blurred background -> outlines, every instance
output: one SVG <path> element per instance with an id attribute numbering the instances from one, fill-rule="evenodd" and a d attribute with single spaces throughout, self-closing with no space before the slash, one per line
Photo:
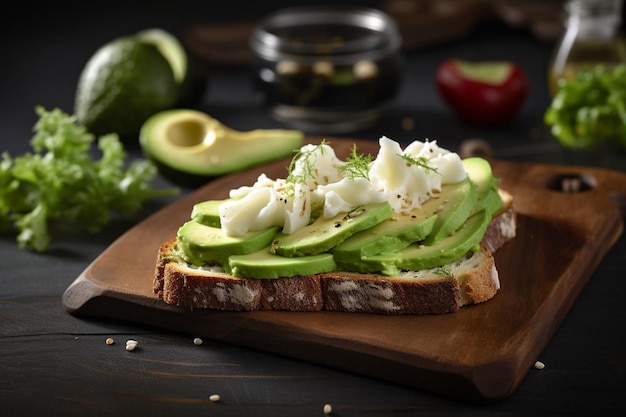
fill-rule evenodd
<path id="1" fill-rule="evenodd" d="M 36 7 L 22 8 L 15 17 L 4 13 L 3 35 L 0 43 L 5 63 L 0 85 L 4 133 L 13 136 L 27 136 L 36 118 L 32 108 L 37 104 L 71 111 L 77 79 L 85 63 L 98 47 L 118 36 L 127 35 L 146 28 L 161 27 L 180 37 L 199 58 L 205 60 L 210 83 L 202 103 L 203 109 L 237 127 L 238 111 L 244 112 L 250 123 L 271 124 L 255 105 L 254 91 L 249 84 L 227 82 L 246 72 L 247 36 L 253 23 L 268 13 L 284 7 L 311 4 L 304 0 L 291 1 L 244 2 L 238 0 L 222 2 L 180 0 L 153 2 L 101 2 L 96 5 L 74 2 L 48 2 Z M 415 134 L 422 137 L 434 134 L 434 125 L 443 129 L 436 132 L 443 140 L 448 140 L 445 125 L 454 122 L 436 94 L 433 79 L 436 65 L 449 55 L 470 59 L 507 59 L 519 61 L 534 79 L 540 80 L 531 90 L 528 108 L 547 106 L 548 95 L 543 82 L 551 43 L 558 28 L 552 26 L 542 30 L 551 33 L 534 35 L 525 15 L 524 2 L 395 0 L 391 1 L 343 1 L 332 4 L 364 5 L 380 8 L 405 19 L 402 24 L 406 53 L 414 57 L 405 73 L 405 85 L 397 99 L 395 117 L 401 120 L 407 115 L 415 119 Z M 504 21 L 507 3 L 522 5 L 518 17 L 509 17 L 514 23 Z M 468 50 L 462 41 L 466 36 L 478 39 L 477 47 Z M 558 25 L 558 17 L 555 12 L 549 19 L 547 26 Z M 491 3 L 498 4 L 505 11 L 497 13 Z M 530 116 L 526 111 L 520 119 L 527 123 Z M 490 46 L 481 49 L 481 41 Z M 561 3 L 549 0 L 541 3 Z M 395 132 L 385 132 L 389 137 Z"/>
<path id="2" fill-rule="evenodd" d="M 342 136 L 371 139 L 386 135 L 402 142 L 427 138 L 438 141 L 453 149 L 464 139 L 478 137 L 488 139 L 503 157 L 517 158 L 517 151 L 508 145 L 521 140 L 530 145 L 523 152 L 537 152 L 537 159 L 547 149 L 560 152 L 543 123 L 543 113 L 551 101 L 547 86 L 547 70 L 553 49 L 562 31 L 562 1 L 472 0 L 410 0 L 344 1 L 332 4 L 364 5 L 382 9 L 396 19 L 403 38 L 403 53 L 408 59 L 400 90 L 392 109 L 374 126 L 366 130 L 346 133 Z M 97 48 L 116 37 L 131 34 L 143 29 L 158 27 L 177 35 L 195 56 L 204 63 L 209 82 L 198 107 L 231 127 L 242 130 L 280 126 L 260 103 L 248 76 L 249 53 L 247 39 L 253 25 L 262 17 L 283 7 L 312 4 L 304 0 L 252 2 L 233 0 L 223 2 L 178 0 L 153 2 L 119 1 L 91 3 L 73 1 L 47 2 L 2 15 L 0 48 L 3 64 L 0 81 L 3 146 L 14 153 L 27 150 L 32 127 L 36 120 L 35 105 L 72 112 L 77 80 L 84 65 Z M 508 60 L 518 63 L 530 79 L 529 93 L 521 111 L 511 123 L 495 129 L 476 128 L 459 121 L 437 94 L 434 79 L 437 66 L 447 57 L 475 60 Z M 586 163 L 596 158 L 581 154 L 580 163 Z"/>

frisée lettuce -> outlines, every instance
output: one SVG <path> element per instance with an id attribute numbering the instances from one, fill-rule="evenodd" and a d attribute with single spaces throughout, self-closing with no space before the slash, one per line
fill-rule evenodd
<path id="1" fill-rule="evenodd" d="M 34 127 L 35 133 L 30 142 L 33 151 L 14 158 L 5 151 L 0 157 L 0 233 L 16 232 L 18 246 L 42 252 L 49 248 L 52 237 L 50 225 L 52 221 L 66 222 L 81 226 L 90 232 L 99 232 L 110 220 L 111 211 L 129 215 L 138 211 L 147 199 L 169 196 L 178 192 L 177 188 L 155 189 L 150 182 L 157 174 L 157 170 L 149 161 L 140 159 L 126 165 L 127 154 L 116 133 L 98 137 L 99 160 L 93 157 L 92 145 L 97 139 L 72 117 L 58 109 L 49 111 L 38 105 L 35 110 L 39 117 Z"/>

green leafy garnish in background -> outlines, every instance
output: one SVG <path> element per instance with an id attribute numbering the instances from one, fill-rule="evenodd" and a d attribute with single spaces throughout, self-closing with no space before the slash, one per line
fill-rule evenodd
<path id="1" fill-rule="evenodd" d="M 575 148 L 585 148 L 607 143 L 616 142 L 626 149 L 626 63 L 610 68 L 599 65 L 592 69 L 578 71 L 574 79 L 563 82 L 544 115 L 544 121 L 551 129 L 552 134 L 566 147 Z"/>
<path id="2" fill-rule="evenodd" d="M 100 152 L 100 159 L 92 158 L 92 144 L 97 140 L 84 126 L 77 124 L 75 118 L 57 109 L 49 111 L 39 106 L 35 110 L 39 117 L 34 127 L 35 134 L 31 140 L 33 151 L 17 157 L 12 157 L 5 151 L 0 158 L 0 232 L 17 231 L 17 242 L 20 247 L 40 251 L 48 249 L 52 238 L 49 225 L 53 221 L 69 222 L 83 227 L 90 232 L 98 232 L 109 223 L 112 212 L 129 215 L 138 211 L 147 199 L 170 196 L 178 192 L 177 188 L 155 189 L 150 184 L 157 174 L 156 168 L 149 160 L 140 159 L 125 165 L 126 152 L 116 133 L 98 137 L 97 146 Z"/>

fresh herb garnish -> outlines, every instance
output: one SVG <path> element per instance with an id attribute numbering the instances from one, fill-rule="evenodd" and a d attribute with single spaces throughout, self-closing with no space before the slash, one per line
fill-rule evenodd
<path id="1" fill-rule="evenodd" d="M 592 69 L 579 71 L 574 78 L 559 85 L 559 89 L 544 115 L 544 122 L 551 129 L 551 133 L 559 140 L 562 145 L 572 148 L 584 148 L 606 143 L 618 143 L 626 149 L 626 63 L 610 68 L 598 66 Z"/>
<path id="2" fill-rule="evenodd" d="M 345 163 L 339 167 L 339 171 L 343 172 L 349 179 L 364 178 L 369 181 L 369 171 L 371 163 L 373 159 L 372 155 L 368 154 L 358 154 L 356 144 L 353 144 L 351 154 L 346 159 Z"/>
<path id="3" fill-rule="evenodd" d="M 0 232 L 17 231 L 17 242 L 20 247 L 41 251 L 47 250 L 51 241 L 51 233 L 49 225 L 52 221 L 79 224 L 91 232 L 98 232 L 109 222 L 111 213 L 132 214 L 139 210 L 146 199 L 169 196 L 179 192 L 175 188 L 155 189 L 150 186 L 150 182 L 157 174 L 156 167 L 147 160 L 138 159 L 125 168 L 126 153 L 116 133 L 100 136 L 97 145 L 102 157 L 98 160 L 92 159 L 91 146 L 96 139 L 84 126 L 77 124 L 75 118 L 57 109 L 48 111 L 37 105 L 36 112 L 40 118 L 34 127 L 35 134 L 31 140 L 32 151 L 18 157 L 12 157 L 5 151 L 0 160 Z"/>
<path id="4" fill-rule="evenodd" d="M 296 154 L 292 159 L 287 168 L 288 175 L 285 181 L 290 184 L 305 184 L 310 179 L 315 178 L 315 164 L 318 150 L 322 155 L 324 152 L 324 145 L 329 144 L 324 138 L 321 143 L 313 147 L 306 147 L 306 149 L 302 148 L 296 152 Z M 295 172 L 298 166 L 302 167 L 301 172 Z"/>
<path id="5" fill-rule="evenodd" d="M 416 158 L 410 155 L 404 154 L 398 155 L 409 164 L 412 165 L 418 166 L 422 168 L 427 171 L 433 172 L 437 173 L 437 169 L 432 167 L 428 164 L 428 159 L 424 157 L 422 157 Z"/>

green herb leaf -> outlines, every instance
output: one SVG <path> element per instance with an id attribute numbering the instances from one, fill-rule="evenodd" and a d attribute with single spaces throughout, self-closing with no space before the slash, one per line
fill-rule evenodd
<path id="1" fill-rule="evenodd" d="M 65 222 L 77 224 L 92 232 L 98 232 L 109 222 L 111 212 L 129 215 L 138 211 L 147 199 L 175 195 L 179 190 L 174 188 L 156 189 L 149 184 L 157 174 L 156 167 L 146 160 L 136 160 L 126 166 L 125 159 L 127 155 L 117 135 L 111 134 L 99 137 L 97 145 L 102 157 L 98 160 L 92 157 L 92 145 L 96 138 L 82 126 L 76 123 L 75 118 L 57 109 L 49 111 L 39 106 L 35 108 L 39 118 L 34 127 L 35 134 L 31 140 L 32 151 L 14 158 L 5 152 L 0 163 L 0 232 L 18 231 L 16 242 L 23 248 L 44 251 L 48 248 L 52 239 L 50 228 L 50 222 Z"/>
<path id="2" fill-rule="evenodd" d="M 310 179 L 315 177 L 314 168 L 315 170 L 315 160 L 317 152 L 319 151 L 323 154 L 325 145 L 329 144 L 324 138 L 318 145 L 305 149 L 301 148 L 292 159 L 287 168 L 288 174 L 286 181 L 287 183 L 296 184 L 304 184 Z M 302 166 L 302 172 L 296 172 L 297 165 Z"/>
<path id="3" fill-rule="evenodd" d="M 422 168 L 426 171 L 431 171 L 436 173 L 438 169 L 431 167 L 428 163 L 428 159 L 423 157 L 417 158 L 414 157 L 410 155 L 402 154 L 403 155 L 398 155 L 404 160 L 408 163 L 408 164 L 418 166 Z"/>
<path id="4" fill-rule="evenodd" d="M 369 172 L 370 166 L 373 160 L 373 156 L 369 154 L 358 154 L 356 144 L 353 145 L 351 153 L 346 159 L 344 164 L 339 167 L 339 171 L 343 172 L 349 179 L 362 178 L 369 180 Z"/>
<path id="5" fill-rule="evenodd" d="M 574 79 L 561 83 L 558 91 L 544 115 L 544 121 L 550 128 L 552 133 L 564 146 L 574 148 L 584 148 L 614 142 L 626 148 L 626 65 L 622 64 L 611 68 L 599 65 L 592 69 L 579 71 Z"/>

